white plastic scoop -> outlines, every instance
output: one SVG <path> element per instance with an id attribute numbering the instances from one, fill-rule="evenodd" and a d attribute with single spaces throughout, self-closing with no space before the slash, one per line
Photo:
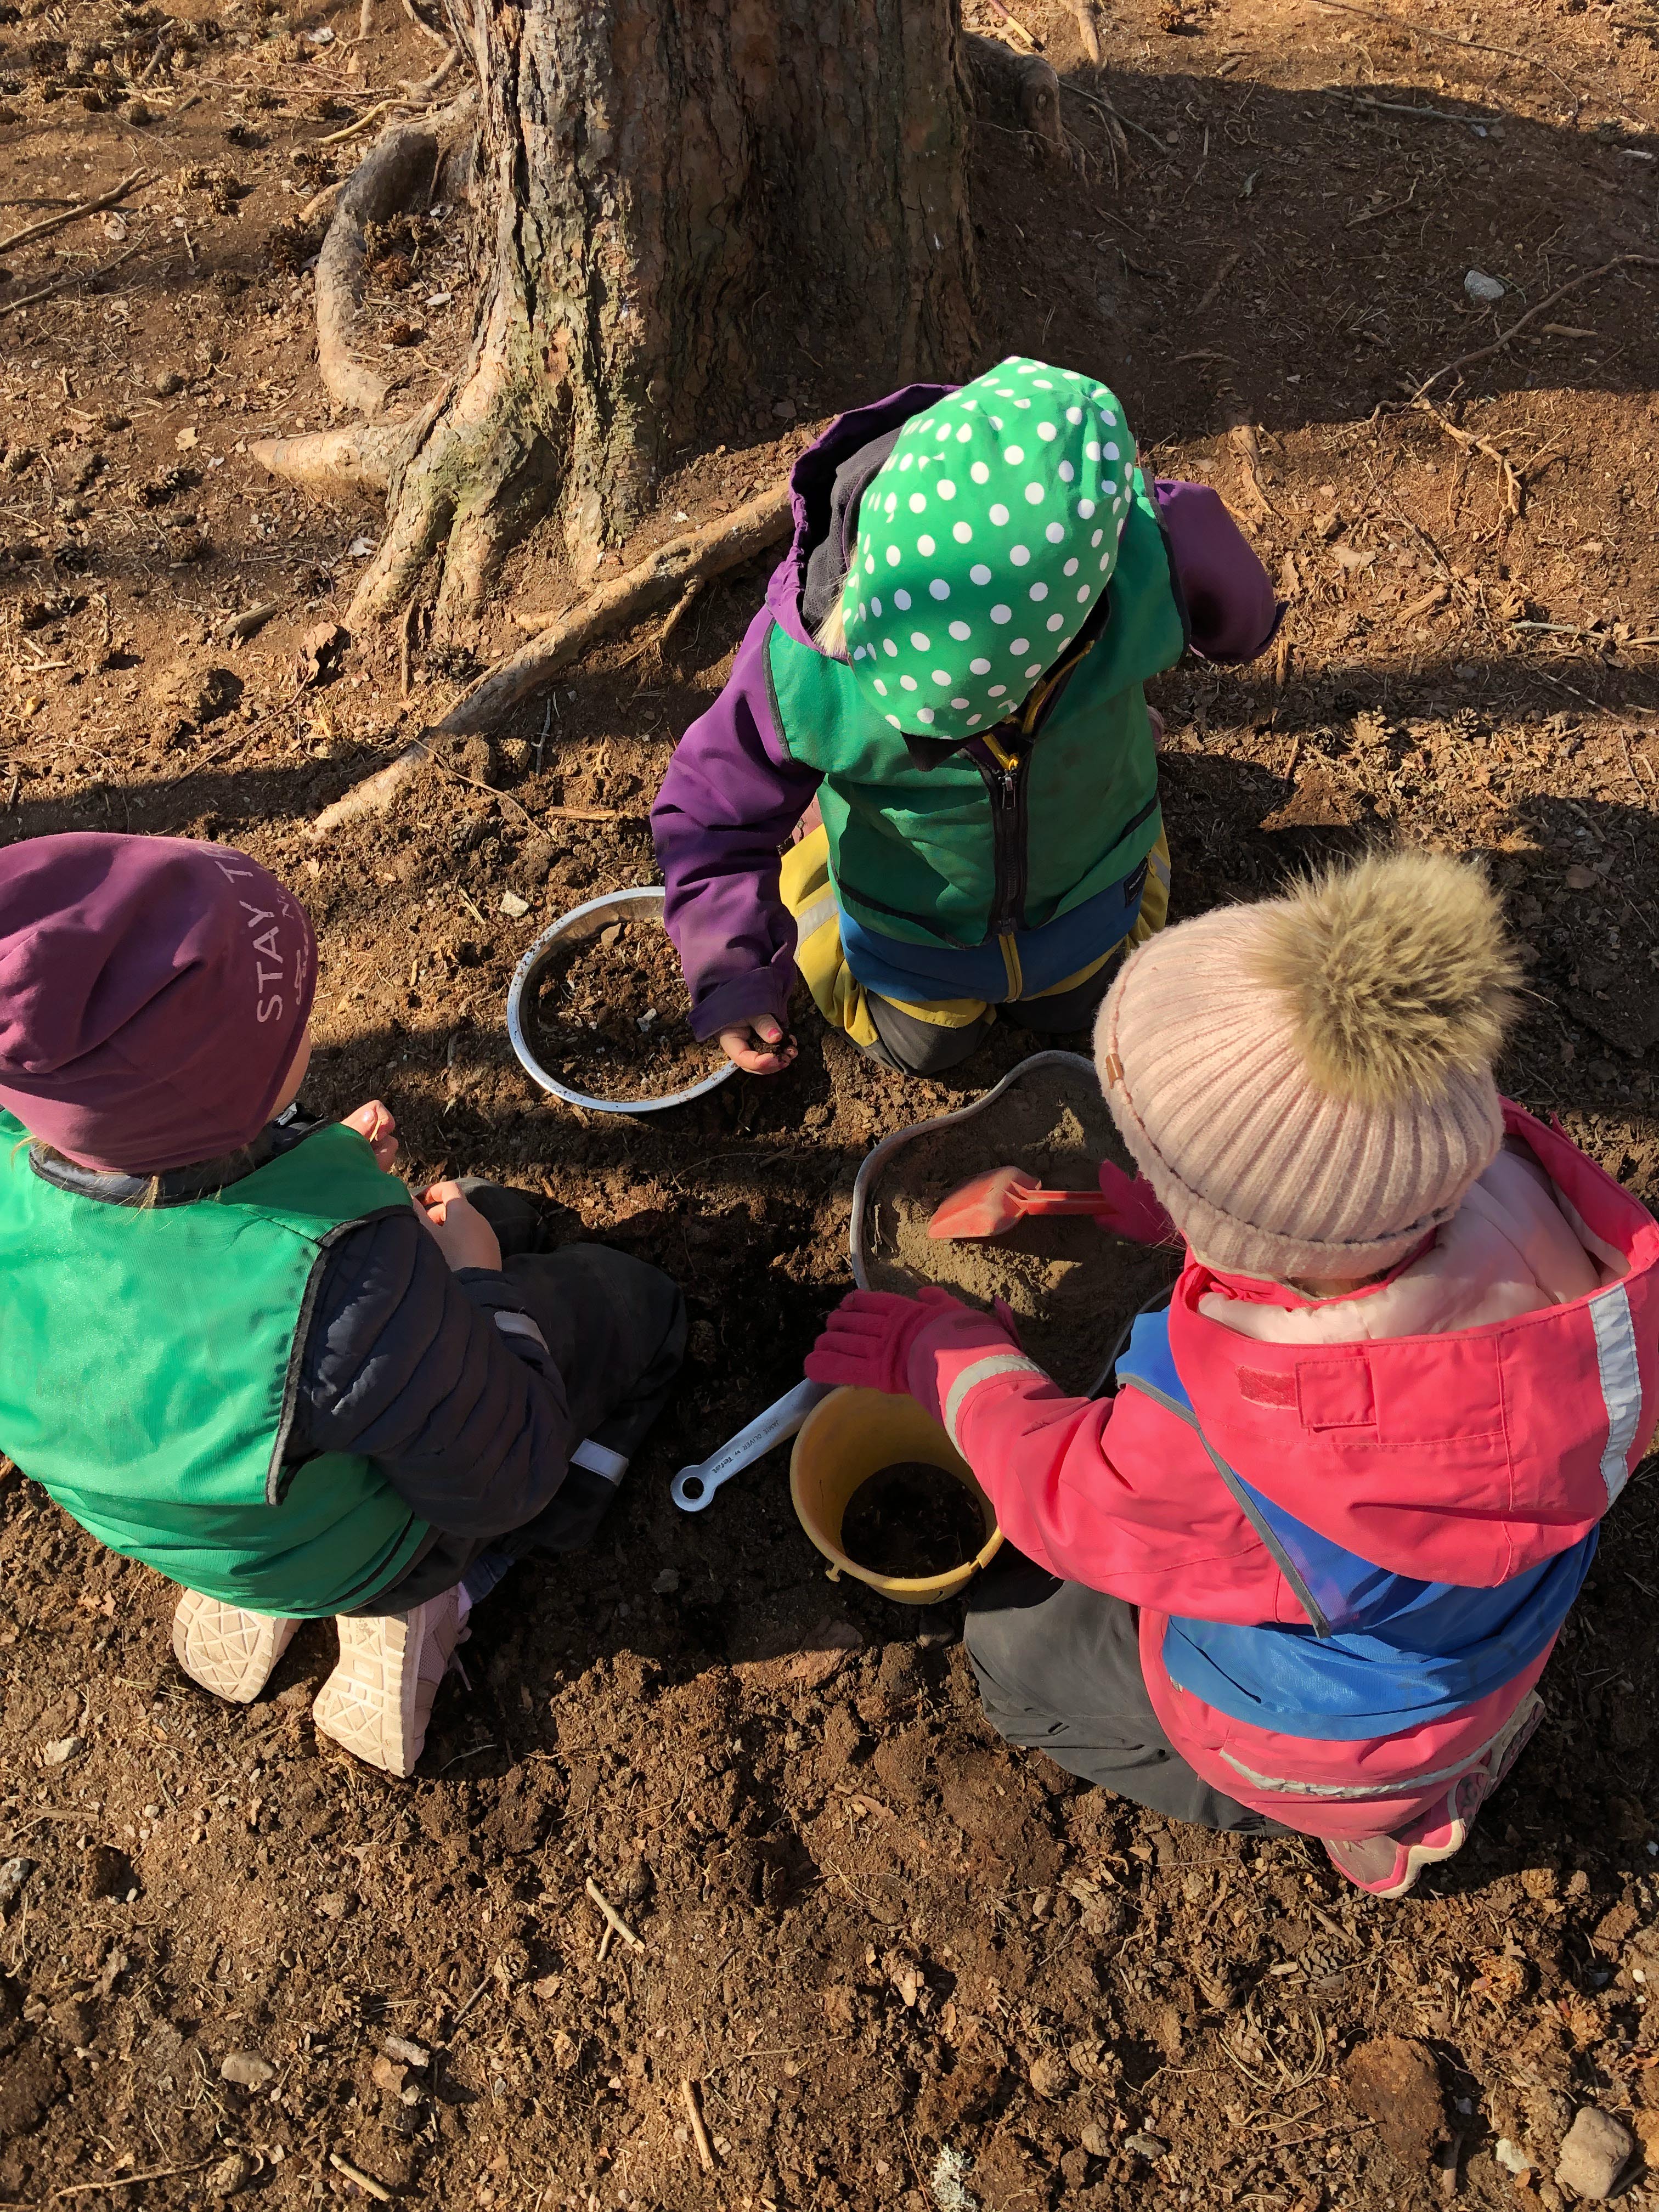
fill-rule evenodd
<path id="1" fill-rule="evenodd" d="M 704 1510 L 722 1484 L 798 1431 L 815 1407 L 830 1394 L 830 1386 L 805 1380 L 751 1421 L 703 1462 L 683 1468 L 671 1486 L 671 1497 L 678 1507 L 690 1514 Z"/>

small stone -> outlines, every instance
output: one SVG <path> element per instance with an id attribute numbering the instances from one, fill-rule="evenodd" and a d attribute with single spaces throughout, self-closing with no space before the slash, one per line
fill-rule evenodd
<path id="1" fill-rule="evenodd" d="M 413 2040 L 393 2035 L 387 2035 L 383 2041 L 383 2048 L 389 2057 L 414 2068 L 425 2069 L 429 2063 L 430 2053 L 425 2046 Z"/>
<path id="2" fill-rule="evenodd" d="M 206 2192 L 210 2197 L 224 2198 L 234 2196 L 244 2187 L 252 2172 L 251 2162 L 239 2151 L 231 2154 L 210 2169 L 204 2178 Z"/>
<path id="3" fill-rule="evenodd" d="M 798 410 L 793 400 L 786 397 L 780 399 L 774 404 L 771 411 L 775 418 L 786 422 L 794 421 Z"/>
<path id="4" fill-rule="evenodd" d="M 1610 2197 L 1635 2147 L 1632 2133 L 1621 2122 L 1591 2105 L 1580 2109 L 1565 2140 L 1554 2177 L 1558 2186 L 1583 2197 L 1601 2201 Z"/>
<path id="5" fill-rule="evenodd" d="M 382 2056 L 375 2057 L 371 2069 L 372 2078 L 377 2087 L 392 2094 L 399 2094 L 403 2089 L 408 2072 L 407 2067 Z"/>
<path id="6" fill-rule="evenodd" d="M 0 1916 L 8 1912 L 39 1863 L 27 1857 L 17 1856 L 0 1863 Z"/>
<path id="7" fill-rule="evenodd" d="M 680 1584 L 680 1575 L 678 1570 L 668 1568 L 660 1571 L 653 1579 L 652 1588 L 653 1594 L 663 1595 L 673 1594 L 678 1590 Z"/>
<path id="8" fill-rule="evenodd" d="M 183 388 L 185 379 L 175 371 L 169 369 L 158 372 L 153 379 L 152 388 L 158 397 L 166 398 L 175 395 Z"/>
<path id="9" fill-rule="evenodd" d="M 1505 296 L 1508 288 L 1502 281 L 1492 277 L 1477 269 L 1471 268 L 1467 273 L 1464 281 L 1464 290 L 1472 301 L 1480 305 L 1493 304 Z"/>
<path id="10" fill-rule="evenodd" d="M 1168 2154 L 1170 2147 L 1163 2139 L 1144 2130 L 1130 2135 L 1125 2140 L 1124 2148 L 1137 2156 L 1151 2160 L 1162 2159 Z"/>
<path id="11" fill-rule="evenodd" d="M 315 1902 L 315 1908 L 318 1913 L 325 1918 L 332 1920 L 341 1920 L 349 1916 L 352 1909 L 352 1899 L 343 1893 L 327 1893 L 318 1897 Z"/>
<path id="12" fill-rule="evenodd" d="M 257 2053 L 246 2051 L 235 2051 L 228 2054 L 222 2062 L 220 2071 L 221 2078 L 228 2082 L 255 2090 L 265 2087 L 275 2078 L 276 2069 L 270 2062 Z"/>
<path id="13" fill-rule="evenodd" d="M 1081 2147 L 1091 2156 L 1103 2159 L 1112 2156 L 1115 2147 L 1114 2139 L 1109 2129 L 1097 2121 L 1090 2121 L 1082 2130 L 1080 2138 Z"/>
<path id="14" fill-rule="evenodd" d="M 1494 2154 L 1498 2162 L 1511 2175 L 1518 2175 L 1528 2170 L 1530 2160 L 1528 2156 L 1517 2142 L 1509 2137 L 1498 2137 L 1494 2147 Z"/>
<path id="15" fill-rule="evenodd" d="M 49 1769 L 58 1768 L 71 1762 L 83 1749 L 83 1741 L 75 1735 L 50 1741 L 43 1747 L 40 1755 L 41 1765 Z"/>
<path id="16" fill-rule="evenodd" d="M 95 1844 L 84 1855 L 82 1869 L 82 1894 L 89 1900 L 124 1896 L 133 1885 L 133 1868 L 126 1854 L 113 1846 Z"/>
<path id="17" fill-rule="evenodd" d="M 500 902 L 500 911 L 509 918 L 520 919 L 531 911 L 529 902 L 509 889 L 502 892 Z"/>

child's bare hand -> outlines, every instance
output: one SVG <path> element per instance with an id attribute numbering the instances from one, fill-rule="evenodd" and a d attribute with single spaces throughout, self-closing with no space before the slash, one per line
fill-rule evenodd
<path id="1" fill-rule="evenodd" d="M 440 1245 L 449 1267 L 457 1271 L 471 1267 L 500 1269 L 502 1255 L 494 1230 L 453 1181 L 446 1180 L 431 1185 L 416 1195 L 426 1224 Z"/>
<path id="2" fill-rule="evenodd" d="M 343 1119 L 343 1125 L 364 1137 L 369 1144 L 378 1167 L 384 1171 L 391 1170 L 398 1152 L 395 1119 L 383 1102 L 376 1099 L 366 1103 Z"/>
<path id="3" fill-rule="evenodd" d="M 774 1074 L 786 1069 L 796 1057 L 797 1047 L 793 1036 L 787 1036 L 780 1024 L 771 1017 L 761 1017 L 752 1023 L 737 1024 L 720 1031 L 718 1041 L 729 1059 L 744 1072 L 757 1074 Z"/>

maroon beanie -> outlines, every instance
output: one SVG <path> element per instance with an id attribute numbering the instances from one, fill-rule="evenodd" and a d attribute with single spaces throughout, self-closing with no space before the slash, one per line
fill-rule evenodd
<path id="1" fill-rule="evenodd" d="M 229 847 L 161 836 L 76 833 L 27 840 L 0 851 L 0 1102 L 38 1138 L 87 1167 L 146 1175 L 214 1158 L 249 1142 L 270 1118 L 311 1011 L 315 983 L 315 940 L 303 908 L 260 864 Z"/>

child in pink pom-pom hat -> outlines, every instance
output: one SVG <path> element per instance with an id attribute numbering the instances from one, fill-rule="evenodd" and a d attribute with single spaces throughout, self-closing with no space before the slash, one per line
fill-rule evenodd
<path id="1" fill-rule="evenodd" d="M 937 1291 L 921 1301 L 857 1292 L 833 1316 L 806 1369 L 817 1380 L 909 1392 L 939 1418 L 995 1504 L 1011 1547 L 969 1596 L 968 1643 L 990 1718 L 1006 1735 L 1130 1798 L 1211 1827 L 1296 1829 L 1323 1839 L 1333 1863 L 1359 1887 L 1392 1898 L 1460 1847 L 1480 1805 L 1515 1762 L 1544 1710 L 1536 1686 L 1595 1551 L 1600 1524 L 1650 1441 L 1659 1413 L 1659 1224 L 1566 1137 L 1499 1097 L 1492 1073 L 1519 975 L 1493 895 L 1474 869 L 1419 852 L 1370 859 L 1269 902 L 1213 911 L 1157 936 L 1130 957 L 1102 1008 L 1096 1048 L 1104 1092 L 1141 1177 L 1102 1170 L 1120 1233 L 1182 1241 L 1186 1261 L 1167 1309 L 1139 1316 L 1106 1399 L 1066 1398 L 994 1319 Z"/>

